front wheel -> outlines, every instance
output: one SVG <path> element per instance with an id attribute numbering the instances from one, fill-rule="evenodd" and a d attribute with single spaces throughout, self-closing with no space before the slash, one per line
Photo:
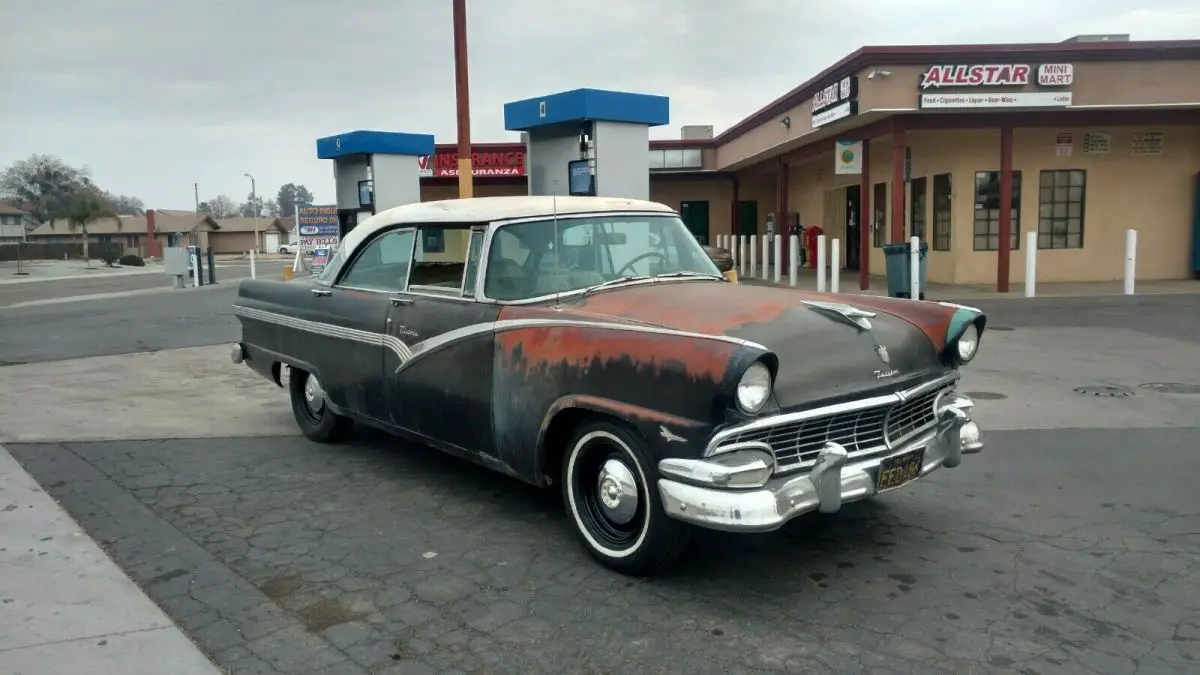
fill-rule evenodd
<path id="1" fill-rule="evenodd" d="M 289 389 L 294 416 L 303 434 L 311 440 L 322 443 L 336 443 L 346 438 L 353 420 L 333 412 L 327 405 L 325 393 L 317 377 L 296 368 L 289 368 Z"/>
<path id="2" fill-rule="evenodd" d="M 569 445 L 563 467 L 564 500 L 571 519 L 585 547 L 593 557 L 616 571 L 634 575 L 648 575 L 664 570 L 677 560 L 685 548 L 690 534 L 689 526 L 666 516 L 657 493 L 657 470 L 643 443 L 634 433 L 619 425 L 604 421 L 594 421 L 582 425 Z"/>

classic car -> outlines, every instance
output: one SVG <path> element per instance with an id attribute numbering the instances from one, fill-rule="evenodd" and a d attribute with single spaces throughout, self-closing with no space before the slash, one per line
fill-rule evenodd
<path id="1" fill-rule="evenodd" d="M 958 391 L 959 369 L 976 356 L 987 318 L 976 309 L 958 305 L 729 283 L 671 208 L 647 201 L 591 197 L 493 197 L 409 204 L 377 213 L 346 234 L 321 274 L 289 281 L 242 280 L 234 308 L 243 332 L 231 356 L 287 390 L 299 429 L 314 442 L 339 442 L 357 422 L 487 466 L 514 478 L 561 491 L 570 522 L 590 555 L 619 572 L 642 575 L 664 569 L 680 556 L 694 527 L 749 533 L 773 530 L 801 514 L 837 512 L 843 504 L 896 489 L 982 449 L 981 432 L 972 419 L 973 401 Z"/>

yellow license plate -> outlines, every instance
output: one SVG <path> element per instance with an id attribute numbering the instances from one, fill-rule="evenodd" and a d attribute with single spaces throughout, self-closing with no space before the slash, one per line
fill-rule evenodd
<path id="1" fill-rule="evenodd" d="M 877 485 L 877 491 L 890 490 L 904 485 L 920 476 L 923 465 L 924 448 L 916 450 L 887 458 L 882 461 L 879 468 L 879 475 Z"/>

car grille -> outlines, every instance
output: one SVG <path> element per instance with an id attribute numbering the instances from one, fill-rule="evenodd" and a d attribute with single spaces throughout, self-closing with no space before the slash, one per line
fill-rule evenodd
<path id="1" fill-rule="evenodd" d="M 814 417 L 746 431 L 732 435 L 722 441 L 722 445 L 743 442 L 765 442 L 774 449 L 779 474 L 812 467 L 821 448 L 828 442 L 838 443 L 847 449 L 851 461 L 863 460 L 882 454 L 933 427 L 936 422 L 934 405 L 938 396 L 950 386 L 930 390 L 905 401 L 893 402 L 862 409 Z"/>

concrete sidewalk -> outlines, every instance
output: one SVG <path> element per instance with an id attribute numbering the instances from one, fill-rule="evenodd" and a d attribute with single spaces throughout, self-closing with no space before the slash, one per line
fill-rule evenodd
<path id="1" fill-rule="evenodd" d="M 218 675 L 220 671 L 108 557 L 0 445 L 0 671 L 5 675 L 73 675 L 84 673 L 99 675 Z"/>

